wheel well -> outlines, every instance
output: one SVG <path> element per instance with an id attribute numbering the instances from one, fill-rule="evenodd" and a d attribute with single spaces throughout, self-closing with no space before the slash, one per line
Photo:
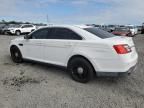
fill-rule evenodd
<path id="1" fill-rule="evenodd" d="M 20 30 L 16 30 L 15 32 L 20 31 L 18 32 L 22 32 Z"/>
<path id="2" fill-rule="evenodd" d="M 12 49 L 12 48 L 16 48 L 20 51 L 21 55 L 22 55 L 22 53 L 20 49 L 18 49 L 20 48 L 15 45 L 12 45 L 10 48 L 10 53 Z M 22 57 L 23 57 L 24 56 L 22 56 Z"/>
<path id="3" fill-rule="evenodd" d="M 75 55 L 73 56 L 68 60 L 67 67 L 69 63 L 72 59 L 77 58 L 83 58 L 88 61 L 93 68 L 95 74 L 96 72 L 96 71 L 91 62 L 85 57 L 81 55 Z"/>
<path id="4" fill-rule="evenodd" d="M 15 45 L 12 45 L 10 48 L 10 49 L 18 46 Z"/>
<path id="5" fill-rule="evenodd" d="M 19 49 L 16 45 L 12 45 L 10 48 L 10 52 L 12 49 L 13 48 L 18 48 Z"/>

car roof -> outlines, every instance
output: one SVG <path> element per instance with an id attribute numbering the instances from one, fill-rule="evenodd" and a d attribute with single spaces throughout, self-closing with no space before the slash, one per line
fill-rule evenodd
<path id="1" fill-rule="evenodd" d="M 34 25 L 32 24 L 18 24 L 23 26 L 24 25 Z"/>
<path id="2" fill-rule="evenodd" d="M 86 39 L 93 39 L 91 40 L 96 39 L 100 39 L 100 38 L 91 33 L 88 32 L 82 29 L 87 28 L 91 28 L 91 26 L 81 25 L 56 25 L 50 24 L 44 27 L 39 28 L 39 29 L 46 28 L 54 28 L 52 27 L 56 28 L 54 27 L 62 28 L 66 28 L 70 29 L 74 31 L 78 34 L 81 35 Z"/>
<path id="3" fill-rule="evenodd" d="M 78 28 L 84 29 L 85 28 L 90 28 L 94 26 L 88 26 L 83 24 L 79 25 L 63 25 L 65 24 L 59 25 L 50 24 L 46 26 L 43 28 L 52 27 L 60 27 L 73 28 L 73 27 Z"/>

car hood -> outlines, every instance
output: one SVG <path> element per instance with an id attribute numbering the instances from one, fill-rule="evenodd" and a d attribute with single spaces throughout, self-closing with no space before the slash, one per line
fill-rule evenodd
<path id="1" fill-rule="evenodd" d="M 24 39 L 24 35 L 23 37 L 19 37 L 12 40 L 12 41 L 16 41 L 23 40 Z"/>

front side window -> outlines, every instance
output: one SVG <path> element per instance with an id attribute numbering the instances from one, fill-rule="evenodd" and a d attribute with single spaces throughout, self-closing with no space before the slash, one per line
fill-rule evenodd
<path id="1" fill-rule="evenodd" d="M 59 39 L 72 40 L 82 40 L 82 38 L 74 32 L 68 29 L 64 28 L 52 28 L 52 31 L 50 35 L 49 39 Z"/>
<path id="2" fill-rule="evenodd" d="M 31 34 L 31 39 L 47 39 L 48 33 L 49 30 L 46 28 L 38 30 Z"/>

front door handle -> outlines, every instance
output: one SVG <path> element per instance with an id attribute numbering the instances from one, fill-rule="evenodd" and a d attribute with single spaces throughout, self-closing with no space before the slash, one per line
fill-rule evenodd
<path id="1" fill-rule="evenodd" d="M 23 44 L 21 43 L 17 44 L 20 46 L 23 46 Z"/>

